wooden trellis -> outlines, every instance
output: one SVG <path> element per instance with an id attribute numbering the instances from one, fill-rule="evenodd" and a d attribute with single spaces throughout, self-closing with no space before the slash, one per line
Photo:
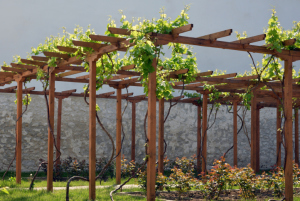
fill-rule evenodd
<path id="1" fill-rule="evenodd" d="M 75 46 L 90 47 L 94 49 L 93 53 L 86 55 L 85 59 L 90 66 L 88 75 L 68 79 L 67 76 L 85 72 L 84 67 L 75 65 L 82 63 L 82 58 L 77 57 L 71 57 L 63 52 L 74 53 L 76 48 L 58 46 L 61 53 L 44 52 L 46 57 L 33 56 L 31 60 L 21 59 L 22 64 L 11 64 L 12 67 L 3 67 L 2 69 L 10 72 L 0 72 L 0 85 L 3 86 L 13 81 L 17 81 L 17 118 L 22 114 L 22 84 L 26 78 L 36 79 L 37 67 L 48 71 L 47 57 L 58 57 L 60 60 L 55 68 L 50 67 L 49 90 L 49 109 L 50 125 L 54 129 L 54 98 L 59 95 L 55 91 L 55 82 L 59 81 L 83 83 L 89 83 L 89 199 L 95 199 L 96 128 L 96 62 L 103 54 L 115 51 L 123 51 L 134 45 L 124 38 L 120 38 L 97 35 L 90 35 L 91 40 L 108 42 L 112 45 L 107 45 L 89 42 L 73 41 Z M 285 194 L 287 200 L 293 200 L 293 185 L 292 176 L 293 172 L 292 111 L 292 97 L 300 97 L 300 88 L 296 83 L 299 79 L 292 79 L 292 63 L 300 59 L 300 52 L 293 50 L 283 50 L 279 52 L 271 50 L 264 46 L 250 45 L 252 43 L 264 40 L 264 34 L 232 42 L 221 41 L 217 39 L 228 36 L 232 33 L 231 29 L 199 37 L 189 37 L 181 36 L 179 34 L 192 30 L 193 25 L 192 24 L 173 29 L 172 34 L 165 34 L 149 33 L 150 37 L 156 41 L 156 45 L 165 45 L 170 42 L 240 51 L 274 55 L 284 60 L 284 93 L 280 92 L 281 83 L 274 81 L 268 81 L 267 86 L 273 88 L 279 97 L 284 97 L 284 113 L 286 117 L 285 125 L 286 147 L 287 153 L 285 175 Z M 198 119 L 197 145 L 203 144 L 202 150 L 203 160 L 206 160 L 207 139 L 205 134 L 207 127 L 207 108 L 209 91 L 203 88 L 203 83 L 216 84 L 214 88 L 221 92 L 240 93 L 245 93 L 248 87 L 257 83 L 257 76 L 248 76 L 236 78 L 236 74 L 229 74 L 211 77 L 205 77 L 213 73 L 209 71 L 197 74 L 195 82 L 184 86 L 185 90 L 191 90 L 203 94 L 203 101 L 202 106 L 198 106 L 198 118 L 202 107 L 202 139 L 200 139 L 200 130 L 201 120 Z M 148 138 L 147 191 L 147 200 L 155 200 L 155 188 L 156 138 L 156 72 L 149 73 L 148 89 Z M 271 90 L 259 90 L 267 83 L 261 83 L 254 92 L 251 104 L 251 166 L 256 172 L 259 168 L 259 108 L 264 107 L 279 107 L 277 98 Z M 128 65 L 121 68 L 112 78 L 104 80 L 104 83 L 116 89 L 117 109 L 116 154 L 121 150 L 121 89 L 130 86 L 141 86 L 139 72 L 130 71 L 135 65 Z M 47 191 L 53 191 L 53 137 L 49 129 L 48 134 L 48 156 Z M 22 129 L 22 118 L 17 122 L 16 177 L 17 182 L 21 183 L 21 151 Z M 164 136 L 163 123 L 164 100 L 159 100 L 159 171 L 162 171 L 163 141 Z M 237 96 L 223 98 L 222 101 L 232 101 L 234 109 L 234 164 L 237 165 L 237 106 L 240 100 Z M 116 183 L 120 184 L 121 154 L 116 159 Z M 112 34 L 129 35 L 131 30 L 115 28 L 108 28 Z M 73 90 L 60 93 L 60 97 L 73 96 L 84 96 L 81 94 L 75 94 Z M 178 78 L 178 74 L 184 74 L 188 70 L 178 70 L 170 73 L 169 78 Z M 142 96 L 128 98 L 133 104 L 146 98 Z M 277 150 L 280 154 L 280 134 L 277 130 Z M 295 43 L 295 39 L 283 41 L 283 45 L 290 45 Z M 184 84 L 178 81 L 173 88 L 182 89 Z M 178 102 L 192 103 L 195 99 L 183 99 Z M 11 92 L 16 88 L 0 89 L 0 92 Z M 107 93 L 99 96 L 108 98 L 113 93 Z M 296 143 L 297 162 L 300 146 Z M 26 91 L 33 94 L 43 94 L 37 91 Z M 133 111 L 133 126 L 135 123 L 135 115 Z M 155 60 L 152 67 L 157 68 Z M 202 169 L 206 168 L 204 163 L 202 161 Z M 132 129 L 132 137 L 135 133 L 135 129 Z M 201 164 L 199 157 L 196 164 Z M 298 122 L 294 125 L 298 130 Z M 298 138 L 298 131 L 294 138 Z M 277 129 L 281 126 L 277 123 Z M 280 114 L 278 110 L 277 119 Z M 57 78 L 55 73 L 59 73 Z"/>

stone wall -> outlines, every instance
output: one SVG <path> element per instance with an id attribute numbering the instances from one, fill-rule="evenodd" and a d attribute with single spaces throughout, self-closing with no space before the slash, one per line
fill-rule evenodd
<path id="1" fill-rule="evenodd" d="M 32 101 L 23 117 L 22 158 L 22 171 L 31 171 L 36 170 L 40 158 L 47 159 L 47 124 L 45 102 L 43 96 L 32 95 Z M 70 97 L 63 100 L 62 119 L 61 146 L 62 158 L 70 157 L 75 157 L 80 160 L 84 159 L 88 159 L 88 118 L 88 109 L 82 97 Z M 166 155 L 173 161 L 176 157 L 188 156 L 196 154 L 197 114 L 196 105 L 179 103 L 178 105 L 172 108 L 170 115 L 165 125 L 165 137 L 167 145 Z M 0 105 L 0 171 L 4 171 L 7 166 L 14 155 L 15 137 L 16 104 L 14 104 L 15 94 L 2 94 L 0 96 L 1 100 Z M 208 132 L 208 165 L 211 166 L 214 160 L 222 155 L 226 150 L 232 146 L 233 138 L 233 115 L 227 112 L 227 108 L 223 105 L 217 114 L 215 123 Z M 261 153 L 260 162 L 262 169 L 270 168 L 276 161 L 276 108 L 265 108 L 261 109 L 260 118 L 261 137 L 260 148 Z M 147 102 L 143 101 L 136 104 L 136 155 L 137 161 L 142 161 L 144 154 L 144 146 L 145 142 L 144 133 L 144 118 L 147 107 Z M 116 99 L 96 99 L 101 109 L 99 113 L 101 120 L 109 132 L 115 137 L 116 127 Z M 250 148 L 248 140 L 243 129 L 238 135 L 238 166 L 245 166 L 250 163 Z M 129 159 L 131 146 L 131 103 L 129 103 L 123 117 L 123 125 L 126 136 L 124 141 L 122 154 Z M 112 147 L 108 138 L 97 124 L 97 157 L 104 157 L 108 158 L 110 156 Z M 251 121 L 250 116 L 250 112 L 248 111 L 245 121 L 248 132 L 249 139 L 251 134 L 250 125 Z M 227 159 L 228 163 L 233 164 L 233 151 L 229 151 Z M 165 103 L 165 114 L 170 103 Z M 122 106 L 123 110 L 127 102 L 123 100 Z M 213 111 L 210 123 L 211 125 L 214 115 Z M 242 124 L 238 119 L 238 128 Z M 239 115 L 243 111 L 239 110 Z"/>

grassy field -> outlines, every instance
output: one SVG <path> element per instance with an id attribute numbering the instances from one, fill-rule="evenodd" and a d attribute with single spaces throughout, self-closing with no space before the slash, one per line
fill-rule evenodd
<path id="1" fill-rule="evenodd" d="M 2 195 L 0 192 L 0 200 L 11 201 L 48 201 L 46 200 L 53 201 L 58 201 L 65 200 L 66 198 L 66 191 L 64 190 L 54 191 L 53 193 L 49 193 L 44 190 L 40 190 L 38 191 L 36 190 L 30 191 L 26 189 L 8 189 L 8 190 L 10 194 L 8 195 L 2 193 Z M 89 193 L 88 189 L 78 189 L 74 190 L 70 190 L 70 195 L 69 193 L 70 200 L 77 201 L 87 201 L 89 197 Z M 110 197 L 109 194 L 114 188 L 112 187 L 108 187 L 110 188 L 96 189 L 96 200 L 106 201 L 110 201 Z M 145 198 L 133 196 L 126 195 L 122 195 L 114 194 L 113 196 L 116 201 L 124 200 L 129 201 L 133 200 L 134 201 L 142 200 L 146 200 Z M 137 191 L 141 189 L 124 189 L 123 192 L 130 191 Z M 155 199 L 158 200 L 160 199 Z"/>

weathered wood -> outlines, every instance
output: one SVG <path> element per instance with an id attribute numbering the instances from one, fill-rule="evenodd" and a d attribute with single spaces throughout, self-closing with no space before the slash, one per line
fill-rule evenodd
<path id="1" fill-rule="evenodd" d="M 163 175 L 164 171 L 164 166 L 163 162 L 164 158 L 164 99 L 159 99 L 159 126 L 158 130 L 159 134 L 158 139 L 158 172 L 162 173 Z"/>
<path id="2" fill-rule="evenodd" d="M 201 174 L 201 152 L 200 154 L 201 148 L 201 115 L 202 117 L 201 112 L 201 105 L 197 104 L 197 174 Z"/>
<path id="3" fill-rule="evenodd" d="M 135 161 L 135 145 L 136 141 L 135 143 L 136 127 L 136 102 L 134 101 L 132 101 L 132 130 L 131 145 L 131 161 Z"/>
<path id="4" fill-rule="evenodd" d="M 227 29 L 229 30 L 226 30 L 210 34 L 199 37 L 197 38 L 201 39 L 205 39 L 214 41 L 219 38 L 224 37 L 231 35 L 232 31 L 232 29 Z"/>
<path id="5" fill-rule="evenodd" d="M 142 75 L 138 72 L 132 71 L 123 70 L 119 70 L 118 69 L 117 74 L 128 75 L 135 76 L 139 76 Z"/>
<path id="6" fill-rule="evenodd" d="M 77 48 L 68 47 L 62 46 L 57 46 L 57 49 L 60 51 L 71 53 L 75 53 L 77 50 Z"/>
<path id="7" fill-rule="evenodd" d="M 54 108 L 55 88 L 55 73 L 53 72 L 50 73 L 49 82 L 49 119 L 51 130 L 48 126 L 48 156 L 47 175 L 47 191 L 49 191 L 53 192 L 53 151 L 54 133 L 51 132 L 54 132 L 54 112 L 55 106 Z"/>
<path id="8" fill-rule="evenodd" d="M 74 40 L 72 41 L 75 46 L 78 46 L 91 48 L 96 51 L 103 47 L 108 46 L 105 44 L 103 44 L 91 42 L 77 41 Z"/>
<path id="9" fill-rule="evenodd" d="M 11 66 L 17 68 L 21 68 L 25 69 L 30 70 L 36 69 L 38 67 L 29 65 L 19 64 L 11 63 Z"/>
<path id="10" fill-rule="evenodd" d="M 294 109 L 295 115 L 295 163 L 299 165 L 299 129 L 298 125 L 299 121 L 298 112 L 298 108 L 296 108 Z"/>
<path id="11" fill-rule="evenodd" d="M 206 175 L 207 165 L 207 108 L 208 94 L 206 93 L 203 94 L 202 111 L 202 155 L 202 173 L 203 171 Z"/>
<path id="12" fill-rule="evenodd" d="M 39 61 L 32 60 L 22 59 L 21 58 L 21 62 L 27 64 L 41 66 L 41 67 L 47 65 L 47 63 Z"/>
<path id="13" fill-rule="evenodd" d="M 128 35 L 132 34 L 131 33 L 131 31 L 127 29 L 118 28 L 112 27 L 108 27 L 108 30 L 113 34 Z"/>
<path id="14" fill-rule="evenodd" d="M 285 46 L 294 45 L 296 41 L 296 40 L 294 37 L 293 39 L 289 39 L 282 42 L 283 45 Z"/>
<path id="15" fill-rule="evenodd" d="M 278 156 L 277 161 L 277 166 L 280 167 L 281 165 L 281 130 L 280 132 L 281 126 L 281 115 L 280 106 L 281 104 L 279 100 L 277 102 L 277 120 L 276 124 L 277 122 L 276 128 L 277 138 L 276 145 L 277 143 L 276 156 L 277 158 Z"/>
<path id="16" fill-rule="evenodd" d="M 256 173 L 256 141 L 257 143 L 256 139 L 257 123 L 256 119 L 257 115 L 256 116 L 257 108 L 257 102 L 256 100 L 257 96 L 255 91 L 253 91 L 253 96 L 251 100 L 251 167 Z"/>
<path id="17" fill-rule="evenodd" d="M 150 201 L 155 201 L 155 194 L 156 172 L 156 67 L 157 69 L 156 63 L 156 59 L 154 59 L 152 63 L 152 67 L 153 66 L 155 70 L 153 72 L 149 73 L 148 86 L 148 126 L 147 131 L 148 143 L 147 152 L 148 157 L 147 168 L 147 200 Z"/>
<path id="18" fill-rule="evenodd" d="M 118 43 L 122 41 L 124 41 L 127 39 L 125 38 L 121 38 L 109 36 L 98 35 L 94 35 L 90 34 L 89 36 L 92 40 L 96 41 L 100 41 L 114 43 Z"/>
<path id="19" fill-rule="evenodd" d="M 180 69 L 182 70 L 178 70 L 170 72 L 170 75 L 178 75 L 187 73 L 189 70 L 190 69 Z"/>
<path id="20" fill-rule="evenodd" d="M 62 107 L 62 98 L 60 98 L 62 97 L 58 98 L 58 107 L 57 111 L 58 109 L 57 120 L 57 128 L 56 145 L 58 150 L 60 151 L 61 139 L 61 123 Z M 56 151 L 56 158 L 58 158 L 58 160 L 56 162 L 56 169 L 58 169 L 58 168 L 61 163 L 60 158 L 57 157 L 59 157 L 59 153 L 60 152 Z"/>
<path id="21" fill-rule="evenodd" d="M 95 200 L 96 196 L 95 188 L 96 160 L 96 61 L 94 60 L 89 60 L 89 66 L 91 75 L 89 81 L 89 199 L 91 200 Z"/>
<path id="22" fill-rule="evenodd" d="M 10 72 L 0 72 L 0 76 L 1 78 L 4 77 L 4 78 L 8 77 L 12 77 L 17 74 Z"/>
<path id="23" fill-rule="evenodd" d="M 81 71 L 74 71 L 76 70 L 72 71 L 74 70 L 70 71 L 58 74 L 58 77 L 64 77 L 76 74 L 81 73 L 83 72 Z"/>
<path id="24" fill-rule="evenodd" d="M 10 71 L 20 73 L 27 71 L 24 69 L 17 68 L 11 67 L 6 67 L 2 66 L 1 68 L 6 71 Z"/>
<path id="25" fill-rule="evenodd" d="M 246 76 L 234 78 L 231 79 L 240 80 L 244 80 L 257 79 L 258 77 L 258 75 L 253 75 L 249 76 Z"/>
<path id="26" fill-rule="evenodd" d="M 256 171 L 257 173 L 260 169 L 260 108 L 258 107 L 256 107 L 256 130 L 257 128 L 256 133 L 256 146 L 255 144 L 256 154 L 255 158 L 256 162 Z"/>
<path id="27" fill-rule="evenodd" d="M 88 71 L 84 68 L 86 67 L 78 66 L 69 66 L 65 65 L 67 66 L 62 66 L 56 67 L 56 70 L 66 70 L 77 71 L 86 72 Z"/>
<path id="28" fill-rule="evenodd" d="M 130 64 L 132 65 L 123 66 L 119 69 L 122 70 L 128 70 L 136 68 L 135 67 L 135 65 L 134 64 Z"/>
<path id="29" fill-rule="evenodd" d="M 284 129 L 286 150 L 286 156 L 285 177 L 285 197 L 287 201 L 289 201 L 293 200 L 293 136 L 292 107 L 293 106 L 292 101 L 292 69 L 293 71 L 292 62 L 292 57 L 289 57 L 289 59 L 284 61 L 284 78 L 285 76 L 284 83 L 284 113 L 286 118 L 285 123 Z"/>
<path id="30" fill-rule="evenodd" d="M 193 26 L 193 24 L 190 24 L 176 28 L 173 29 L 172 32 L 173 37 L 178 37 L 180 33 L 182 33 L 192 30 Z"/>
<path id="31" fill-rule="evenodd" d="M 48 57 L 55 57 L 62 58 L 66 60 L 70 58 L 71 57 L 67 54 L 65 54 L 54 52 L 48 52 L 46 51 L 42 53 L 44 54 L 44 55 Z"/>
<path id="32" fill-rule="evenodd" d="M 121 88 L 117 88 L 117 93 L 116 112 L 116 184 L 120 184 L 121 182 L 121 144 L 121 136 L 122 120 L 121 101 L 121 90 L 122 90 Z"/>
<path id="33" fill-rule="evenodd" d="M 248 44 L 264 40 L 266 36 L 266 34 L 262 34 L 260 35 L 254 36 L 243 39 L 237 40 L 238 41 L 233 41 L 233 43 L 246 44 Z"/>
<path id="34" fill-rule="evenodd" d="M 203 76 L 205 76 L 212 75 L 213 71 L 206 71 L 208 72 L 204 72 L 198 73 L 197 72 L 196 77 Z"/>
<path id="35" fill-rule="evenodd" d="M 22 112 L 22 84 L 23 82 L 21 80 L 17 82 L 17 115 L 16 119 L 18 120 L 16 124 L 17 124 L 16 137 L 16 183 L 21 184 L 21 169 L 22 159 L 21 155 L 22 151 L 22 116 L 21 118 Z"/>
<path id="36" fill-rule="evenodd" d="M 31 56 L 33 60 L 39 61 L 43 61 L 47 62 L 49 59 L 49 58 L 41 56 Z"/>
<path id="37" fill-rule="evenodd" d="M 237 167 L 238 163 L 237 150 L 237 101 L 234 101 L 233 104 L 233 132 L 234 130 L 233 135 L 233 151 L 234 161 L 233 165 Z"/>

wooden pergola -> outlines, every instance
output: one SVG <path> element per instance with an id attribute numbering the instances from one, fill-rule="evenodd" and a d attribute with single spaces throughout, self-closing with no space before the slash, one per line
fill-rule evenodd
<path id="1" fill-rule="evenodd" d="M 54 99 L 58 96 L 60 105 L 63 97 L 72 96 L 83 96 L 83 94 L 77 94 L 72 90 L 59 93 L 55 93 L 55 81 L 83 83 L 89 83 L 89 198 L 95 200 L 96 120 L 96 97 L 109 98 L 113 92 L 100 95 L 96 95 L 96 62 L 103 54 L 115 51 L 123 51 L 134 45 L 128 39 L 98 35 L 90 35 L 91 40 L 107 42 L 111 44 L 103 44 L 80 41 L 73 41 L 74 45 L 93 48 L 94 52 L 86 55 L 85 61 L 89 63 L 89 71 L 87 75 L 74 78 L 66 78 L 77 73 L 87 72 L 83 67 L 77 65 L 82 63 L 82 58 L 77 57 L 70 57 L 67 53 L 73 53 L 78 49 L 69 47 L 57 46 L 61 53 L 49 52 L 43 52 L 46 57 L 32 56 L 33 60 L 21 59 L 22 64 L 11 63 L 11 67 L 2 67 L 2 69 L 10 72 L 0 72 L 0 85 L 3 86 L 13 81 L 17 82 L 17 117 L 21 116 L 22 110 L 22 103 L 23 83 L 27 78 L 35 79 L 38 67 L 45 71 L 48 71 L 48 57 L 58 57 L 57 67 L 49 67 L 49 89 L 47 93 L 49 97 L 49 114 L 51 127 L 54 128 Z M 292 97 L 300 97 L 300 88 L 296 83 L 299 79 L 292 79 L 292 65 L 294 61 L 300 60 L 300 51 L 290 50 L 283 50 L 279 53 L 264 46 L 250 45 L 252 43 L 264 40 L 264 34 L 231 42 L 220 41 L 217 39 L 228 36 L 232 33 L 231 29 L 199 37 L 189 37 L 181 36 L 179 34 L 192 30 L 193 24 L 173 29 L 171 34 L 148 33 L 157 45 L 165 45 L 169 43 L 179 43 L 191 45 L 217 48 L 256 53 L 269 54 L 284 60 L 284 92 L 279 91 L 283 88 L 280 82 L 276 81 L 260 82 L 258 87 L 254 90 L 251 105 L 251 166 L 256 172 L 259 168 L 259 109 L 263 107 L 279 107 L 277 96 L 284 97 L 284 113 L 286 118 L 284 130 L 286 142 L 285 194 L 287 200 L 293 200 L 293 165 L 292 108 Z M 205 164 L 207 152 L 207 108 L 209 91 L 203 87 L 204 83 L 213 84 L 218 91 L 232 93 L 231 97 L 224 97 L 221 101 L 232 101 L 234 109 L 234 165 L 237 165 L 237 106 L 241 100 L 234 94 L 245 93 L 248 87 L 257 85 L 257 76 L 236 77 L 236 73 L 210 77 L 212 71 L 197 73 L 195 82 L 184 86 L 184 90 L 193 90 L 203 95 L 202 106 L 198 105 L 198 115 L 202 110 L 202 140 L 200 128 L 201 121 L 198 117 L 197 147 L 199 152 L 202 143 L 202 170 L 206 169 Z M 156 152 L 156 71 L 149 74 L 148 87 L 148 126 L 147 131 L 148 145 L 147 182 L 147 200 L 155 200 Z M 122 89 L 131 86 L 142 86 L 140 82 L 140 73 L 133 71 L 135 65 L 129 65 L 121 68 L 112 78 L 103 80 L 105 84 L 116 89 L 117 110 L 116 139 L 116 154 L 121 151 L 121 124 L 122 120 L 121 109 Z M 17 122 L 16 147 L 16 182 L 21 183 L 21 152 L 22 130 L 22 117 Z M 48 128 L 48 154 L 47 191 L 53 191 L 53 136 Z M 158 150 L 159 166 L 159 171 L 162 171 L 164 129 L 163 122 L 164 101 L 162 98 L 159 102 L 159 146 Z M 116 157 L 116 181 L 119 185 L 121 181 L 121 153 Z M 112 34 L 130 35 L 130 30 L 115 28 L 108 28 Z M 146 98 L 145 96 L 128 97 L 122 96 L 132 102 L 132 110 L 135 110 L 135 103 Z M 169 79 L 179 79 L 178 75 L 187 73 L 187 69 L 170 72 Z M 182 99 L 178 102 L 194 103 L 198 98 Z M 183 82 L 176 82 L 173 89 L 183 89 Z M 277 128 L 277 150 L 280 150 L 280 133 Z M 283 45 L 291 45 L 295 43 L 295 39 L 283 41 Z M 267 82 L 267 87 L 271 87 L 276 93 L 270 90 L 260 90 Z M 10 92 L 16 88 L 1 89 L 0 92 Z M 42 92 L 37 92 L 27 89 L 26 93 L 44 94 Z M 296 157 L 298 161 L 299 146 L 296 142 Z M 132 116 L 133 125 L 135 125 L 135 113 L 133 111 Z M 200 168 L 201 156 L 196 161 Z M 277 118 L 280 119 L 280 112 L 277 108 Z M 152 65 L 157 69 L 155 58 Z M 298 143 L 298 130 L 295 136 Z M 133 127 L 132 132 L 134 137 L 135 131 Z M 135 159 L 134 152 L 131 159 Z M 281 126 L 278 120 L 277 127 Z"/>

